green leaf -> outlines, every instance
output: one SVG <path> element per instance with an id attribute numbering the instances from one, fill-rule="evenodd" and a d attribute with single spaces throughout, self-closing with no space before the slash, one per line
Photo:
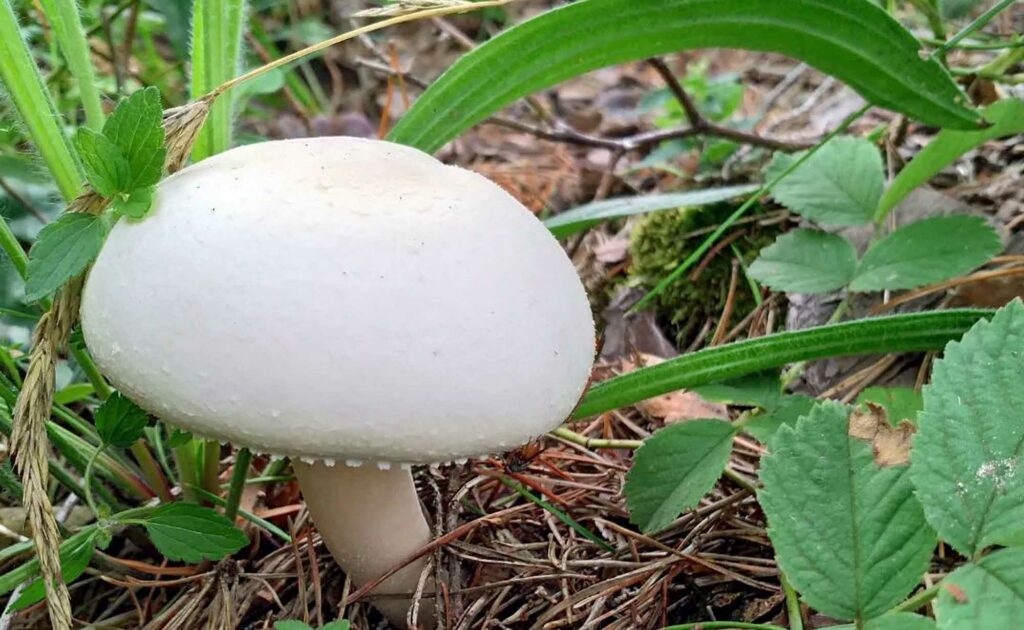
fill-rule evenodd
<path id="1" fill-rule="evenodd" d="M 856 267 L 856 254 L 852 246 L 844 239 L 837 235 L 810 229 L 797 229 L 781 236 L 771 245 L 763 249 L 758 258 L 749 266 L 749 272 L 752 277 L 775 290 L 798 293 L 821 293 L 845 287 L 853 277 Z"/>
<path id="2" fill-rule="evenodd" d="M 322 626 L 320 630 L 350 630 L 350 622 L 347 620 L 338 620 L 333 622 L 328 623 Z"/>
<path id="3" fill-rule="evenodd" d="M 879 222 L 914 189 L 931 179 L 934 175 L 968 151 L 992 139 L 1024 132 L 1024 100 L 1010 99 L 996 102 L 982 110 L 982 116 L 992 125 L 984 129 L 969 131 L 942 130 L 935 137 L 894 179 L 882 197 L 875 212 L 875 220 Z"/>
<path id="4" fill-rule="evenodd" d="M 779 53 L 794 57 L 844 81 L 872 103 L 934 125 L 962 129 L 976 129 L 981 117 L 963 105 L 964 97 L 943 67 L 933 59 L 921 57 L 919 41 L 885 11 L 870 0 L 772 0 L 646 0 L 583 0 L 545 12 L 502 33 L 463 56 L 417 100 L 389 135 L 390 140 L 433 152 L 469 127 L 517 99 L 598 68 L 684 50 L 720 47 Z"/>
<path id="5" fill-rule="evenodd" d="M 84 167 L 88 181 L 96 192 L 105 197 L 110 198 L 123 190 L 129 178 L 129 166 L 119 147 L 103 135 L 88 128 L 83 127 L 78 130 L 74 138 L 74 144 Z"/>
<path id="6" fill-rule="evenodd" d="M 152 186 L 159 182 L 165 159 L 164 132 L 162 125 L 162 108 L 158 89 L 151 86 L 138 91 L 121 101 L 104 126 L 103 134 L 120 149 L 128 164 L 129 175 L 121 191 L 132 191 L 138 188 Z"/>
<path id="7" fill-rule="evenodd" d="M 778 404 L 755 415 L 743 426 L 743 430 L 751 435 L 764 444 L 769 444 L 782 426 L 794 426 L 798 419 L 809 414 L 816 402 L 813 398 L 801 395 L 793 395 L 782 398 Z"/>
<path id="8" fill-rule="evenodd" d="M 133 219 L 140 219 L 145 217 L 149 212 L 152 206 L 155 187 L 151 186 L 152 187 L 138 188 L 132 191 L 130 195 L 124 198 L 118 198 L 113 205 L 113 210 L 123 215 Z"/>
<path id="9" fill-rule="evenodd" d="M 939 628 L 943 630 L 981 630 L 1018 628 L 1024 616 L 1024 548 L 999 550 L 973 563 L 960 567 L 942 581 L 935 607 Z"/>
<path id="10" fill-rule="evenodd" d="M 658 531 L 669 525 L 682 511 L 694 507 L 713 486 L 722 473 L 730 456 L 735 429 L 728 422 L 707 419 L 686 421 L 665 427 L 646 439 L 636 453 L 633 465 L 627 476 L 625 494 L 630 511 L 630 520 L 646 533 Z"/>
<path id="11" fill-rule="evenodd" d="M 57 404 L 67 405 L 84 400 L 95 393 L 94 386 L 90 383 L 72 383 L 54 394 L 54 403 Z"/>
<path id="12" fill-rule="evenodd" d="M 79 274 L 95 259 L 103 245 L 107 230 L 106 224 L 99 216 L 81 213 L 68 213 L 41 229 L 37 241 L 30 251 L 25 290 L 25 300 L 36 301 L 53 292 L 73 277 Z"/>
<path id="13" fill-rule="evenodd" d="M 212 509 L 189 503 L 178 502 L 163 505 L 153 512 L 144 523 L 151 540 L 159 552 L 169 559 L 195 563 L 205 560 L 217 561 L 243 548 L 248 542 L 244 533 L 233 525 L 227 518 Z"/>
<path id="14" fill-rule="evenodd" d="M 848 226 L 870 223 L 883 188 L 884 182 L 883 166 L 880 153 L 873 144 L 863 139 L 851 137 L 839 137 L 828 142 L 774 187 L 771 194 L 777 201 L 791 210 L 821 225 Z M 767 181 L 772 181 L 801 156 L 777 153 L 764 174 Z"/>
<path id="15" fill-rule="evenodd" d="M 940 349 L 950 340 L 959 338 L 980 318 L 991 316 L 992 311 L 966 309 L 952 310 L 896 315 L 828 325 L 799 331 L 779 333 L 689 353 L 653 366 L 646 367 L 599 383 L 589 389 L 572 417 L 577 419 L 586 418 L 670 392 L 735 378 L 796 362 L 832 357 L 891 352 L 909 352 Z"/>
<path id="16" fill-rule="evenodd" d="M 929 522 L 958 551 L 969 557 L 992 545 L 1009 543 L 1024 534 L 1024 432 L 1021 428 L 1021 411 L 1024 407 L 1024 390 L 1019 382 L 1024 371 L 1024 307 L 1018 298 L 996 313 L 992 321 L 978 322 L 962 339 L 947 346 L 944 358 L 935 364 L 931 384 L 924 389 L 924 410 L 920 415 L 919 432 L 915 440 L 912 464 L 913 479 Z"/>
<path id="17" fill-rule="evenodd" d="M 848 624 L 828 627 L 822 630 L 935 630 L 936 626 L 935 621 L 930 618 L 911 613 L 893 613 L 867 620 L 862 626 L 858 627 L 853 624 Z"/>
<path id="18" fill-rule="evenodd" d="M 998 235 L 982 218 L 961 215 L 925 219 L 900 228 L 871 246 L 860 262 L 849 289 L 860 292 L 893 289 L 909 289 L 952 278 L 976 268 L 998 253 L 1003 248 Z"/>
<path id="19" fill-rule="evenodd" d="M 706 400 L 734 405 L 741 405 L 764 408 L 773 408 L 780 404 L 783 398 L 782 386 L 777 371 L 768 371 L 725 381 L 689 388 Z"/>
<path id="20" fill-rule="evenodd" d="M 104 444 L 120 448 L 125 448 L 130 446 L 141 437 L 149 418 L 148 414 L 119 392 L 115 392 L 96 410 L 95 421 L 97 431 Z"/>
<path id="21" fill-rule="evenodd" d="M 782 427 L 773 441 L 770 454 L 762 459 L 761 476 L 764 486 L 757 496 L 768 520 L 768 533 L 775 549 L 778 564 L 806 602 L 819 611 L 839 619 L 862 621 L 881 615 L 905 597 L 918 584 L 929 563 L 936 539 L 914 497 L 907 466 L 878 466 L 870 442 L 849 435 L 849 409 L 836 403 L 822 402 L 793 427 Z"/>
<path id="22" fill-rule="evenodd" d="M 314 630 L 310 625 L 298 620 L 282 620 L 274 622 L 273 630 Z"/>
<path id="23" fill-rule="evenodd" d="M 857 399 L 857 404 L 872 403 L 882 406 L 886 411 L 889 421 L 895 425 L 904 420 L 908 420 L 916 425 L 919 412 L 923 409 L 923 398 L 922 393 L 911 388 L 895 387 L 891 388 L 879 387 L 870 387 L 861 392 Z"/>
<path id="24" fill-rule="evenodd" d="M 92 558 L 95 549 L 94 542 L 96 530 L 88 530 L 75 535 L 65 541 L 60 547 L 60 559 L 62 580 L 68 585 L 83 574 Z M 21 610 L 42 600 L 45 596 L 45 586 L 41 578 L 36 578 L 23 589 L 19 597 L 11 606 L 11 610 Z"/>
<path id="25" fill-rule="evenodd" d="M 758 189 L 758 185 L 740 185 L 736 186 L 689 191 L 680 193 L 656 194 L 643 196 L 615 198 L 586 204 L 547 219 L 543 222 L 557 238 L 563 238 L 587 229 L 605 220 L 620 218 L 646 213 L 683 207 L 706 205 L 730 200 L 753 192 Z"/>
<path id="26" fill-rule="evenodd" d="M 191 433 L 177 428 L 173 428 L 167 440 L 166 444 L 168 448 L 176 448 L 184 445 L 190 442 L 193 438 Z"/>

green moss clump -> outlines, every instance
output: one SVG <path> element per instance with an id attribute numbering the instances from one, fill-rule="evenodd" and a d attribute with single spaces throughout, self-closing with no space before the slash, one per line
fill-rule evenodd
<path id="1" fill-rule="evenodd" d="M 633 227 L 631 239 L 632 264 L 629 273 L 629 283 L 650 289 L 669 274 L 697 248 L 714 228 L 722 223 L 737 207 L 731 203 L 650 213 L 644 217 Z M 696 265 L 654 299 L 653 305 L 657 316 L 674 336 L 679 347 L 687 345 L 700 330 L 708 319 L 717 319 L 722 312 L 727 298 L 734 256 L 733 247 L 718 252 L 694 282 L 690 278 Z M 761 248 L 768 246 L 781 231 L 775 226 L 761 226 L 755 221 L 731 229 L 722 238 L 742 229 L 744 234 L 732 243 L 746 266 L 757 257 Z M 736 324 L 756 307 L 755 297 L 745 277 L 741 275 L 738 282 L 731 322 Z M 762 211 L 759 207 L 746 214 L 751 218 Z"/>

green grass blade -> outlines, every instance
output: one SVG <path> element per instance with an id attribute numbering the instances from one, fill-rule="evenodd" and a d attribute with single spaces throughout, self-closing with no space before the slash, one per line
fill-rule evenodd
<path id="1" fill-rule="evenodd" d="M 874 104 L 938 126 L 962 129 L 978 129 L 979 115 L 965 106 L 963 94 L 937 60 L 921 58 L 919 42 L 899 23 L 871 0 L 646 0 L 582 0 L 544 13 L 512 28 L 465 55 L 428 89 L 394 129 L 389 139 L 432 152 L 463 131 L 518 98 L 597 68 L 682 50 L 720 47 L 779 53 L 799 59 L 845 82 Z"/>
<path id="2" fill-rule="evenodd" d="M 791 363 L 841 356 L 894 352 L 940 350 L 950 341 L 960 338 L 977 320 L 992 316 L 992 310 L 960 309 L 872 318 L 790 332 L 785 332 L 698 351 L 599 383 L 588 391 L 574 414 L 575 419 L 589 417 L 673 391 L 721 381 L 778 367 Z"/>
<path id="3" fill-rule="evenodd" d="M 239 70 L 242 29 L 246 4 L 244 0 L 195 0 L 193 11 L 192 69 L 191 91 L 194 98 L 205 94 L 236 75 Z M 192 154 L 193 160 L 198 161 L 228 149 L 231 145 L 233 114 L 233 99 L 221 98 L 216 100 L 211 108 L 209 116 L 195 144 Z"/>
<path id="4" fill-rule="evenodd" d="M 21 32 L 10 0 L 0 0 L 0 77 L 32 141 L 47 165 L 64 199 L 69 200 L 75 197 L 81 189 L 83 177 L 70 145 L 61 128 L 59 115 L 44 85 Z"/>
<path id="5" fill-rule="evenodd" d="M 94 67 L 91 61 L 89 49 L 76 2 L 72 0 L 41 0 L 43 10 L 52 27 L 63 56 L 76 82 L 86 117 L 87 126 L 98 132 L 102 129 L 104 118 Z"/>

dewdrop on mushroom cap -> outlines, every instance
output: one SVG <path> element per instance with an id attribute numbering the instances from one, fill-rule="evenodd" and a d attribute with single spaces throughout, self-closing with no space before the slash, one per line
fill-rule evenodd
<path id="1" fill-rule="evenodd" d="M 126 395 L 169 423 L 205 436 L 306 462 L 331 460 L 336 466 L 295 464 L 313 517 L 332 550 L 357 582 L 373 579 L 389 567 L 349 566 L 326 530 L 329 510 L 314 505 L 351 484 L 334 481 L 327 488 L 311 488 L 311 475 L 342 477 L 360 471 L 358 509 L 365 514 L 392 500 L 396 483 L 422 521 L 409 472 L 400 464 L 444 462 L 508 450 L 556 426 L 569 415 L 586 385 L 594 352 L 594 329 L 587 298 L 570 260 L 543 225 L 503 189 L 478 174 L 445 164 L 418 150 L 381 141 L 334 137 L 268 142 L 236 148 L 182 170 L 160 184 L 151 214 L 142 221 L 121 220 L 113 229 L 87 280 L 81 308 L 84 337 L 99 366 Z M 398 593 L 401 572 L 378 589 Z M 397 609 L 409 603 L 393 599 L 385 606 Z M 368 464 L 352 469 L 343 462 Z"/>

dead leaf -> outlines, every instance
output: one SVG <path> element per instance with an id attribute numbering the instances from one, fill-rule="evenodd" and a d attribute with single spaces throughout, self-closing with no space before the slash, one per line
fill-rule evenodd
<path id="1" fill-rule="evenodd" d="M 637 404 L 637 408 L 646 415 L 661 419 L 667 424 L 696 419 L 729 419 L 727 407 L 723 404 L 710 402 L 693 392 L 681 390 L 643 401 Z M 639 354 L 641 367 L 647 367 L 664 362 L 663 358 L 646 354 Z M 623 372 L 632 371 L 637 368 L 632 360 L 623 360 Z"/>
<path id="2" fill-rule="evenodd" d="M 872 444 L 875 462 L 880 466 L 897 466 L 909 464 L 912 437 L 916 429 L 911 422 L 904 420 L 895 427 L 888 421 L 886 411 L 882 406 L 869 402 L 853 411 L 850 416 L 848 434 L 853 437 L 867 441 Z"/>

